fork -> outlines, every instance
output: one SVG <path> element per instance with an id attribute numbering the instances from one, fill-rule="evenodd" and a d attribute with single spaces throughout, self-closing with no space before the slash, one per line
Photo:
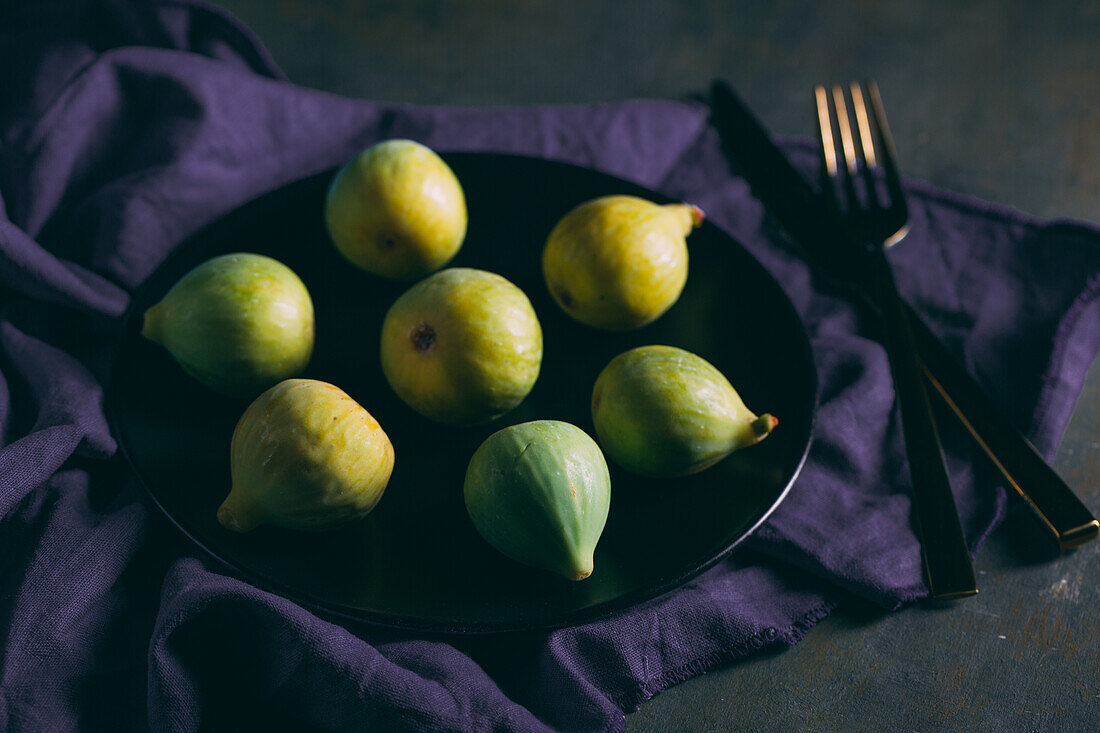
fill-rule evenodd
<path id="1" fill-rule="evenodd" d="M 964 598 L 978 592 L 969 552 L 957 513 L 932 412 L 905 307 L 898 291 L 884 250 L 904 237 L 908 230 L 908 212 L 896 162 L 896 155 L 877 85 L 871 80 L 863 86 L 853 81 L 848 88 L 856 123 L 853 131 L 843 87 L 814 88 L 822 166 L 823 186 L 827 200 L 846 227 L 845 247 L 838 253 L 862 280 L 871 304 L 880 315 L 884 326 L 883 339 L 895 385 L 913 488 L 913 504 L 919 532 L 926 576 L 932 598 L 942 600 Z M 842 145 L 839 151 L 835 142 L 834 124 Z"/>

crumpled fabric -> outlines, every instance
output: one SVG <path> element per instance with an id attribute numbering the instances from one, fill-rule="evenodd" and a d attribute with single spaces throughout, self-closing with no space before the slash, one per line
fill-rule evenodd
<path id="1" fill-rule="evenodd" d="M 811 273 L 722 154 L 705 106 L 693 101 L 639 101 L 584 105 L 480 109 L 408 106 L 344 98 L 290 84 L 249 30 L 214 6 L 185 0 L 16 1 L 0 10 L 0 554 L 0 730 L 191 730 L 207 727 L 415 730 L 619 730 L 626 712 L 673 684 L 761 649 L 793 645 L 843 598 L 858 598 L 888 610 L 927 596 L 910 509 L 908 476 L 892 384 L 873 316 Z M 281 597 L 246 584 L 203 556 L 156 511 L 121 456 L 104 414 L 104 385 L 124 314 L 135 290 L 192 232 L 267 191 L 341 164 L 367 145 L 391 137 L 414 138 L 436 149 L 511 152 L 557 159 L 605 171 L 700 206 L 770 270 L 796 306 L 812 341 L 822 391 L 814 441 L 806 466 L 784 503 L 739 551 L 672 592 L 610 617 L 559 630 L 467 637 L 428 636 L 324 619 Z M 890 256 L 905 295 L 1046 457 L 1051 457 L 1100 342 L 1100 230 L 1086 223 L 1044 221 L 910 181 L 911 234 Z M 974 551 L 1005 513 L 1007 494 L 958 428 L 944 426 L 945 451 L 963 525 Z M 808 173 L 815 167 L 808 141 L 783 140 L 786 151 Z"/>

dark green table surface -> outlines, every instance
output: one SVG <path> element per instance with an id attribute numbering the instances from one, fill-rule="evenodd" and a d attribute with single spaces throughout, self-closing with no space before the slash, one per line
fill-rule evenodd
<path id="1" fill-rule="evenodd" d="M 1100 3 L 1011 0 L 889 2 L 580 0 L 216 0 L 255 29 L 293 82 L 350 96 L 415 103 L 476 104 L 566 103 L 637 98 L 676 98 L 703 92 L 714 75 L 727 78 L 775 133 L 810 135 L 812 85 L 872 76 L 882 87 L 906 175 L 1038 215 L 1100 221 Z M 655 697 L 626 719 L 627 731 L 716 730 L 1095 730 L 1100 712 L 1100 573 L 1100 541 L 1059 557 L 1016 501 L 1007 521 L 988 541 L 976 559 L 981 595 L 945 608 L 915 606 L 887 615 L 854 603 L 833 614 L 790 651 L 749 659 L 681 684 Z M 1100 361 L 1093 368 L 1054 465 L 1092 510 L 1100 513 Z"/>

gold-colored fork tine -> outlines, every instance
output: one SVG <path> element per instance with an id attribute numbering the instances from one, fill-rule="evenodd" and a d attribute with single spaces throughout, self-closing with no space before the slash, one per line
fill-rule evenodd
<path id="1" fill-rule="evenodd" d="M 814 90 L 815 94 L 818 123 L 818 129 L 825 171 L 830 178 L 837 176 L 837 164 L 835 143 L 833 135 L 829 109 L 828 94 L 824 86 L 817 85 Z"/>
<path id="2" fill-rule="evenodd" d="M 871 108 L 871 114 L 881 142 L 881 164 L 886 175 L 887 183 L 890 188 L 892 197 L 902 198 L 901 193 L 900 176 L 896 162 L 897 157 L 892 136 L 885 112 L 878 86 L 873 80 L 866 80 L 866 85 Z"/>
<path id="3" fill-rule="evenodd" d="M 868 115 L 861 86 L 858 82 L 851 82 L 849 88 L 853 103 L 853 107 L 857 122 L 865 167 L 867 169 L 874 169 L 877 165 L 875 150 Z"/>
<path id="4" fill-rule="evenodd" d="M 866 234 L 866 222 L 856 215 L 860 207 L 856 192 L 855 179 L 858 167 L 857 153 L 843 88 L 834 84 L 826 95 L 823 90 L 818 99 L 819 121 L 824 136 L 826 129 L 831 128 L 833 119 L 829 113 L 830 100 L 835 114 L 836 133 L 839 137 L 844 160 L 843 165 L 837 164 L 831 174 L 839 178 L 844 190 L 843 195 L 844 204 L 837 204 L 837 209 L 845 214 L 853 228 Z M 835 194 L 835 188 L 830 191 Z"/>
<path id="5" fill-rule="evenodd" d="M 837 117 L 837 123 L 849 178 L 855 175 L 857 166 L 856 153 L 843 90 L 840 86 L 833 86 L 832 95 Z"/>
<path id="6" fill-rule="evenodd" d="M 877 159 L 882 168 L 889 197 L 888 205 L 894 221 L 898 229 L 884 240 L 884 246 L 889 247 L 897 243 L 907 234 L 909 229 L 906 199 L 902 187 L 895 147 L 877 84 L 872 80 L 867 80 L 865 84 L 871 113 L 868 134 L 871 134 L 871 125 L 875 128 L 879 142 Z"/>
<path id="7" fill-rule="evenodd" d="M 879 195 L 875 173 L 878 168 L 878 164 L 875 149 L 875 143 L 861 85 L 857 82 L 851 82 L 849 87 L 860 143 L 860 148 L 862 163 L 860 170 L 869 208 L 877 214 L 881 214 L 882 204 Z"/>

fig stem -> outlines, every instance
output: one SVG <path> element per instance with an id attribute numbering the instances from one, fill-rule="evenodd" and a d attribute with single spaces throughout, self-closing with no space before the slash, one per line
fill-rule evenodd
<path id="1" fill-rule="evenodd" d="M 701 208 L 692 204 L 684 203 L 665 204 L 666 210 L 673 212 L 683 227 L 683 233 L 686 237 L 693 228 L 700 226 L 705 219 L 705 214 Z"/>
<path id="2" fill-rule="evenodd" d="M 764 414 L 752 421 L 751 427 L 758 441 L 767 436 L 778 425 L 778 420 L 770 414 Z"/>
<path id="3" fill-rule="evenodd" d="M 692 218 L 695 227 L 700 226 L 706 218 L 706 214 L 700 207 L 690 204 L 689 205 L 691 210 Z"/>

